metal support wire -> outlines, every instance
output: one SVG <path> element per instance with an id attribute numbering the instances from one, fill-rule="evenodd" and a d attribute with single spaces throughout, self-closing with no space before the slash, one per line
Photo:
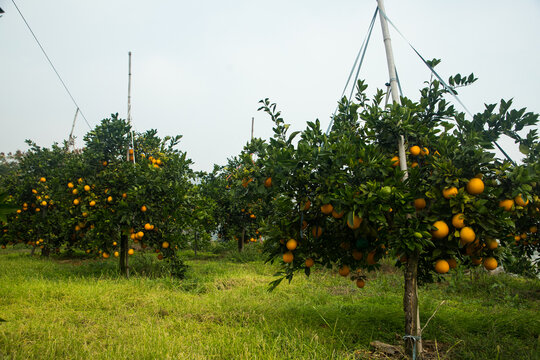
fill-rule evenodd
<path id="1" fill-rule="evenodd" d="M 367 48 L 378 12 L 378 6 L 375 11 L 373 16 L 365 38 L 359 50 L 356 58 L 348 78 L 345 86 L 342 92 L 340 99 L 343 97 L 348 87 L 355 69 L 357 68 L 355 79 L 352 86 L 350 94 L 349 99 L 350 100 L 354 91 L 355 85 L 358 78 L 360 69 L 361 69 Z M 326 133 L 328 135 L 333 124 L 334 118 L 338 110 L 339 106 L 338 104 L 332 116 L 328 127 Z M 358 68 L 356 67 L 358 63 Z"/>

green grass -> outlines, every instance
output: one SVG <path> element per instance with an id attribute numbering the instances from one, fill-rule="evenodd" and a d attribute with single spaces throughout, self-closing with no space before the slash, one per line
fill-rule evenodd
<path id="1" fill-rule="evenodd" d="M 252 257 L 184 253 L 189 269 L 183 281 L 157 276 L 161 267 L 147 258 L 133 259 L 134 269 L 152 269 L 144 276 L 136 275 L 127 280 L 117 276 L 116 261 L 51 259 L 31 258 L 26 251 L 4 249 L 0 254 L 0 317 L 7 322 L 0 322 L 0 359 L 363 359 L 373 340 L 399 345 L 398 337 L 403 335 L 402 276 L 397 270 L 370 274 L 366 287 L 360 290 L 334 272 L 325 270 L 315 271 L 309 279 L 299 274 L 291 284 L 283 283 L 273 292 L 266 291 L 277 268 Z M 427 321 L 442 300 L 446 300 L 426 328 L 423 338 L 432 342 L 436 340 L 441 359 L 538 359 L 540 324 L 540 282 L 502 275 L 490 276 L 479 273 L 475 279 L 457 273 L 444 283 L 430 285 L 420 289 L 422 324 Z"/>

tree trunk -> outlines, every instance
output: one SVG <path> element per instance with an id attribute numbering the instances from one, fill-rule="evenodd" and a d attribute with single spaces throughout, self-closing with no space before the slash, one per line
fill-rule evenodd
<path id="1" fill-rule="evenodd" d="M 35 252 L 36 248 L 36 246 L 33 246 L 31 252 L 31 254 L 29 255 L 33 256 Z"/>
<path id="2" fill-rule="evenodd" d="M 129 278 L 129 264 L 128 260 L 129 254 L 128 255 L 129 245 L 129 239 L 128 235 L 121 235 L 120 246 L 120 254 L 119 258 L 120 270 L 121 274 L 128 278 Z"/>
<path id="3" fill-rule="evenodd" d="M 244 247 L 245 230 L 244 228 L 242 231 L 242 235 L 240 239 L 238 241 L 238 251 L 241 252 L 243 251 Z"/>
<path id="4" fill-rule="evenodd" d="M 50 248 L 46 246 L 44 246 L 41 250 L 41 257 L 49 257 L 50 253 Z"/>
<path id="5" fill-rule="evenodd" d="M 198 234 L 199 233 L 195 232 L 194 237 L 194 255 L 197 256 L 197 248 Z"/>
<path id="6" fill-rule="evenodd" d="M 405 267 L 404 278 L 405 282 L 404 297 L 403 302 L 405 317 L 405 332 L 406 336 L 410 336 L 421 337 L 421 331 L 419 315 L 418 294 L 417 278 L 418 272 L 419 253 L 416 252 L 409 257 Z M 413 354 L 414 348 L 416 351 L 416 359 L 421 359 L 422 344 L 420 338 L 417 338 L 416 345 L 416 350 L 414 346 L 416 340 L 407 337 L 405 340 L 406 355 Z"/>

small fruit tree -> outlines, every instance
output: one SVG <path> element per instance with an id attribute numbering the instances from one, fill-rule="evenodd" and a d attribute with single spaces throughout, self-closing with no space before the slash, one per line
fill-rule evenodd
<path id="1" fill-rule="evenodd" d="M 522 110 L 510 110 L 511 102 L 502 101 L 497 110 L 495 105 L 490 105 L 470 121 L 443 98 L 448 93 L 437 80 L 427 83 L 418 102 L 403 97 L 401 105 L 383 105 L 385 94 L 379 89 L 371 101 L 364 95 L 368 85 L 359 80 L 356 101 L 341 100 L 331 131 L 327 134 L 322 131 L 319 122 L 309 122 L 306 130 L 288 135 L 288 128 L 275 105 L 267 99 L 262 101 L 261 109 L 268 113 L 274 123 L 274 137 L 267 143 L 254 144 L 249 150 L 257 156 L 258 177 L 252 182 L 261 185 L 271 175 L 273 187 L 254 186 L 252 190 L 271 194 L 273 212 L 269 213 L 264 229 L 265 249 L 271 259 L 279 258 L 282 262 L 282 276 L 271 284 L 276 287 L 283 279 L 291 280 L 295 272 L 302 269 L 308 276 L 313 265 L 338 266 L 340 275 L 353 279 L 360 288 L 365 285 L 365 271 L 376 269 L 381 258 L 389 255 L 396 259 L 396 265 L 404 268 L 404 286 L 405 333 L 409 336 L 405 344 L 412 350 L 415 336 L 420 336 L 417 290 L 418 281 L 434 281 L 453 267 L 482 265 L 489 270 L 496 268 L 501 248 L 512 244 L 516 221 L 528 211 L 525 202 L 533 200 L 533 184 L 539 176 L 530 162 L 519 166 L 496 159 L 492 151 L 494 142 L 502 135 L 511 135 L 525 146 L 536 149 L 538 140 L 533 129 L 524 140 L 517 133 L 524 128 L 536 124 L 539 116 Z M 397 137 L 406 137 L 408 177 L 398 168 Z M 449 80 L 456 88 L 474 82 L 474 76 L 463 77 L 458 74 Z M 524 202 L 514 203 L 516 195 Z"/>

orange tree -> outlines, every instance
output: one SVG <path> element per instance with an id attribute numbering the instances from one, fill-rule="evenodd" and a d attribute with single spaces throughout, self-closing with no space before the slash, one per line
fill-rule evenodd
<path id="1" fill-rule="evenodd" d="M 279 258 L 282 262 L 282 276 L 271 284 L 276 287 L 283 279 L 291 279 L 296 271 L 301 270 L 308 274 L 314 265 L 337 266 L 341 276 L 350 276 L 361 289 L 365 284 L 365 272 L 377 268 L 379 260 L 386 255 L 397 258 L 396 265 L 404 268 L 405 333 L 411 336 L 420 336 L 417 290 L 417 281 L 434 281 L 453 267 L 482 265 L 489 270 L 495 269 L 502 249 L 512 243 L 517 219 L 526 213 L 527 207 L 513 203 L 516 196 L 533 201 L 533 182 L 538 175 L 529 163 L 518 166 L 497 160 L 492 153 L 493 143 L 503 135 L 517 134 L 521 129 L 537 124 L 538 115 L 509 109 L 510 103 L 502 101 L 498 109 L 492 104 L 470 121 L 443 98 L 448 92 L 433 80 L 423 89 L 418 103 L 404 97 L 401 105 L 382 106 L 385 94 L 379 90 L 371 101 L 365 95 L 366 85 L 359 80 L 356 103 L 342 98 L 331 130 L 327 135 L 321 130 L 319 122 L 309 122 L 306 130 L 288 135 L 288 128 L 276 107 L 267 99 L 262 101 L 261 109 L 267 112 L 274 123 L 274 137 L 267 143 L 260 143 L 250 149 L 257 157 L 253 191 L 270 193 L 272 205 L 264 227 L 265 249 L 271 259 Z M 408 174 L 400 171 L 397 153 L 397 138 L 402 135 L 406 138 Z M 450 80 L 456 87 L 467 85 L 475 80 L 473 76 L 463 77 L 457 75 Z M 528 135 L 531 145 L 537 146 L 536 132 L 532 131 Z M 272 188 L 261 187 L 268 177 L 272 177 Z M 414 339 L 409 337 L 405 344 L 412 350 Z"/>

